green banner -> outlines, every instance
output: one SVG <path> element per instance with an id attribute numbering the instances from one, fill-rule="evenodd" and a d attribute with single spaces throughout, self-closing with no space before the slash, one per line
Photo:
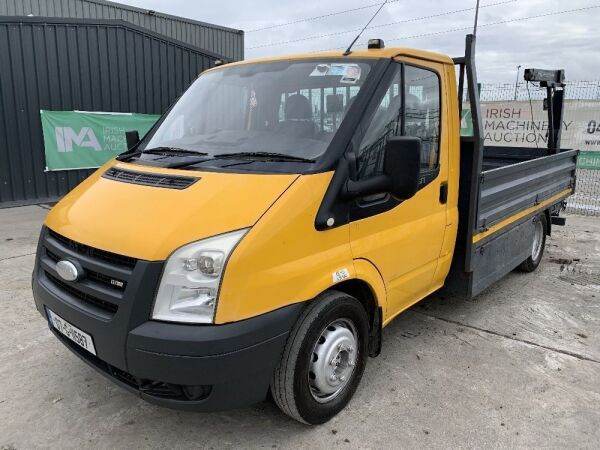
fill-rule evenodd
<path id="1" fill-rule="evenodd" d="M 67 111 L 51 111 L 41 110 L 41 114 L 46 160 L 46 171 L 97 168 L 110 159 L 127 150 L 125 133 L 136 129 L 142 137 L 154 124 L 160 116 L 143 114 L 127 113 L 106 113 Z"/>
<path id="2" fill-rule="evenodd" d="M 578 156 L 577 167 L 581 169 L 600 170 L 600 152 L 594 151 L 582 151 Z"/>
<path id="3" fill-rule="evenodd" d="M 471 111 L 470 109 L 462 109 L 461 126 L 461 136 L 469 137 L 473 136 L 473 125 Z"/>

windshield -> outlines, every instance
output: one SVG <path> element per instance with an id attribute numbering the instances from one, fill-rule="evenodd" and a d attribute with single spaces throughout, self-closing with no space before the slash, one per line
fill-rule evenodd
<path id="1" fill-rule="evenodd" d="M 370 71 L 372 63 L 362 61 L 310 60 L 261 63 L 229 67 L 209 72 L 199 77 L 176 104 L 156 129 L 143 143 L 142 150 L 162 148 L 186 150 L 217 157 L 254 153 L 265 157 L 265 153 L 302 159 L 315 160 L 324 153 Z"/>

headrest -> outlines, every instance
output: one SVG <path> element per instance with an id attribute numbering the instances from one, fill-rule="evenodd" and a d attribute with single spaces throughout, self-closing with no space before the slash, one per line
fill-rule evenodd
<path id="1" fill-rule="evenodd" d="M 408 93 L 406 95 L 405 101 L 406 109 L 409 110 L 417 110 L 421 108 L 422 103 L 420 99 L 415 95 Z"/>
<path id="2" fill-rule="evenodd" d="M 284 111 L 285 115 L 285 120 L 312 120 L 312 111 L 309 100 L 304 96 L 299 94 L 295 94 L 288 97 L 285 103 L 285 107 Z"/>

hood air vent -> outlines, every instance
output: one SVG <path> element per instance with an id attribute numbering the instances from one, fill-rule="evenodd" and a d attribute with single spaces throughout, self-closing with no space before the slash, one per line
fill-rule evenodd
<path id="1" fill-rule="evenodd" d="M 190 186 L 201 178 L 196 177 L 174 176 L 170 175 L 156 174 L 126 170 L 114 167 L 112 167 L 105 172 L 102 177 L 109 179 L 126 183 L 165 188 L 182 190 Z"/>

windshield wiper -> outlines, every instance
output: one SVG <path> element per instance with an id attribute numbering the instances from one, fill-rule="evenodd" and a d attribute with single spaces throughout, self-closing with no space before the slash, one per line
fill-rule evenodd
<path id="1" fill-rule="evenodd" d="M 207 153 L 173 147 L 163 146 L 141 151 L 130 152 L 126 152 L 118 156 L 116 159 L 120 161 L 126 161 L 134 157 L 140 156 L 145 153 L 150 154 L 156 154 L 168 157 L 172 156 L 172 157 L 193 155 L 198 156 L 206 156 Z"/>
<path id="2" fill-rule="evenodd" d="M 141 153 L 160 154 L 166 156 L 174 156 L 187 155 L 187 154 L 204 156 L 208 155 L 208 153 L 191 150 L 174 147 L 166 146 L 161 146 L 163 147 L 158 147 L 142 151 Z"/>
<path id="3" fill-rule="evenodd" d="M 271 152 L 240 152 L 236 153 L 219 154 L 215 155 L 214 154 L 214 158 L 232 158 L 265 159 L 269 161 L 283 161 L 298 162 L 313 163 L 316 161 L 312 159 L 279 153 Z"/>

